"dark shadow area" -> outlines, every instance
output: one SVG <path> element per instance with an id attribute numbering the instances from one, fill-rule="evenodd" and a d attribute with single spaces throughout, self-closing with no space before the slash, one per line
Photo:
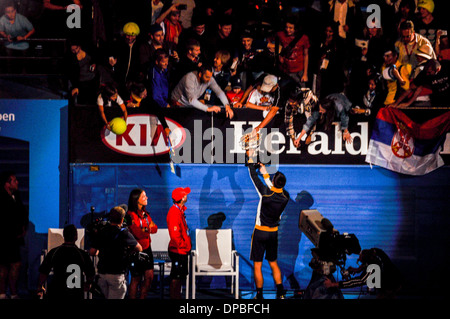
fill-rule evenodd
<path id="1" fill-rule="evenodd" d="M 447 287 L 450 283 L 450 279 L 445 275 L 450 261 L 450 235 L 448 228 L 450 221 L 450 204 L 449 200 L 450 188 L 448 181 L 449 167 L 443 167 L 424 176 L 415 177 L 397 174 L 398 187 L 402 195 L 398 203 L 403 209 L 402 223 L 398 224 L 397 241 L 398 246 L 407 244 L 410 248 L 405 255 L 392 256 L 394 263 L 400 268 L 405 279 L 405 285 L 401 293 L 408 295 L 425 296 L 429 298 L 449 295 Z"/>
<path id="2" fill-rule="evenodd" d="M 221 167 L 210 166 L 203 180 L 202 190 L 199 201 L 199 215 L 202 228 L 209 228 L 214 225 L 216 230 L 218 226 L 221 219 L 223 228 L 233 228 L 234 221 L 243 207 L 243 193 L 241 188 L 235 177 L 238 168 L 230 166 L 225 169 Z M 225 198 L 228 197 L 223 191 L 230 191 L 235 200 L 233 203 L 226 203 Z M 230 184 L 231 188 L 227 190 L 220 186 L 227 182 Z M 213 184 L 214 174 L 216 177 L 217 181 Z M 207 221 L 207 225 L 203 224 Z"/>
<path id="3" fill-rule="evenodd" d="M 278 263 L 284 277 L 286 277 L 290 285 L 290 288 L 298 292 L 301 288 L 299 283 L 295 275 L 295 268 L 296 262 L 299 252 L 299 245 L 302 238 L 302 233 L 298 226 L 300 213 L 303 210 L 311 208 L 314 203 L 314 200 L 312 196 L 308 191 L 303 190 L 295 195 L 295 199 L 291 193 L 291 198 L 281 218 L 281 221 L 279 229 L 279 252 Z"/>
<path id="4" fill-rule="evenodd" d="M 214 268 L 220 268 L 221 264 L 222 266 L 222 261 L 220 257 L 219 249 L 217 241 L 217 237 L 218 231 L 209 231 L 208 233 L 207 231 L 208 252 L 209 259 L 208 262 L 211 266 L 212 264 Z"/>
<path id="5" fill-rule="evenodd" d="M 229 228 L 234 229 L 234 221 L 241 211 L 244 203 L 244 195 L 240 186 L 235 177 L 238 168 L 234 166 L 225 167 L 219 167 L 209 166 L 207 173 L 203 180 L 202 189 L 199 202 L 199 216 L 201 226 L 206 221 L 207 225 L 202 226 L 207 229 L 225 229 Z M 199 288 L 211 288 L 213 277 L 200 277 L 198 285 Z M 230 204 L 226 203 L 225 198 L 228 197 L 223 191 L 231 191 L 236 200 Z M 227 179 L 232 188 L 226 189 L 220 187 Z M 231 277 L 225 277 L 227 289 L 231 284 Z M 232 233 L 232 249 L 235 249 L 234 231 Z M 241 275 L 239 281 L 243 284 L 248 281 Z M 215 177 L 218 181 L 213 181 Z M 245 258 L 240 258 L 241 261 Z"/>

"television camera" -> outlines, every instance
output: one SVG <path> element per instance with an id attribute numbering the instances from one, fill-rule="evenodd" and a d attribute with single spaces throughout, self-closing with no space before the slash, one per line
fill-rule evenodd
<path id="1" fill-rule="evenodd" d="M 95 207 L 91 205 L 90 209 L 90 213 L 83 216 L 80 222 L 83 227 L 85 227 L 88 241 L 91 242 L 105 226 L 109 225 L 109 213 L 104 211 L 99 213 L 95 213 Z M 128 223 L 127 217 L 125 217 L 123 222 L 122 227 L 126 228 Z M 127 213 L 128 208 L 125 204 L 118 205 L 123 208 Z"/>
<path id="2" fill-rule="evenodd" d="M 309 265 L 315 271 L 326 276 L 335 272 L 338 265 L 341 269 L 341 273 L 344 278 L 348 277 L 348 272 L 345 268 L 346 256 L 353 254 L 359 254 L 361 250 L 359 241 L 355 235 L 346 233 L 340 234 L 329 220 L 325 218 L 316 210 L 302 210 L 299 219 L 299 227 L 301 230 L 315 246 L 311 251 L 313 257 Z"/>
<path id="3" fill-rule="evenodd" d="M 96 240 L 96 238 L 103 229 L 110 224 L 109 219 L 109 213 L 104 212 L 99 214 L 95 214 L 95 207 L 92 205 L 90 215 L 90 221 L 85 227 L 89 243 Z M 137 274 L 141 272 L 145 269 L 146 264 L 150 263 L 150 258 L 147 253 L 143 252 L 137 252 L 127 249 L 126 252 L 129 269 L 132 275 Z M 128 218 L 127 214 L 124 219 L 122 224 L 122 228 L 126 228 L 131 223 Z M 127 213 L 128 207 L 124 204 L 118 205 L 123 208 Z"/>

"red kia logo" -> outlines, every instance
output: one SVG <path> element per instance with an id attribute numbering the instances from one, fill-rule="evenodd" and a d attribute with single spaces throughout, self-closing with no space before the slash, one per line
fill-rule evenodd
<path id="1" fill-rule="evenodd" d="M 145 114 L 135 114 L 127 117 L 127 130 L 122 134 L 118 136 L 104 127 L 101 133 L 102 140 L 105 145 L 116 152 L 127 155 L 134 156 L 155 156 L 164 154 L 169 152 L 168 141 L 163 127 L 156 116 Z M 186 138 L 186 133 L 183 127 L 172 119 L 166 118 L 166 121 L 171 132 L 171 140 L 173 148 L 179 148 L 184 142 Z"/>

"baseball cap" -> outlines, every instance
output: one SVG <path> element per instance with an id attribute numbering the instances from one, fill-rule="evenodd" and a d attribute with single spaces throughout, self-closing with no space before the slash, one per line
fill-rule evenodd
<path id="1" fill-rule="evenodd" d="M 273 75 L 266 75 L 264 79 L 261 87 L 260 90 L 267 93 L 271 91 L 277 84 L 277 77 Z"/>
<path id="2" fill-rule="evenodd" d="M 188 187 L 185 188 L 179 187 L 175 189 L 174 189 L 172 193 L 172 199 L 176 201 L 176 202 L 180 201 L 183 197 L 191 192 L 191 189 Z"/>
<path id="3" fill-rule="evenodd" d="M 236 87 L 242 88 L 242 82 L 240 78 L 236 77 L 231 80 L 231 87 L 234 88 L 238 88 Z"/>

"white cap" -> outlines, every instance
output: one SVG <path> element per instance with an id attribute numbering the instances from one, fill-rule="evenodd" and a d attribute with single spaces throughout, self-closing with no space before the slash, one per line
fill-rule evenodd
<path id="1" fill-rule="evenodd" d="M 277 77 L 273 75 L 266 75 L 264 79 L 261 87 L 260 90 L 267 93 L 271 91 L 277 84 Z"/>

